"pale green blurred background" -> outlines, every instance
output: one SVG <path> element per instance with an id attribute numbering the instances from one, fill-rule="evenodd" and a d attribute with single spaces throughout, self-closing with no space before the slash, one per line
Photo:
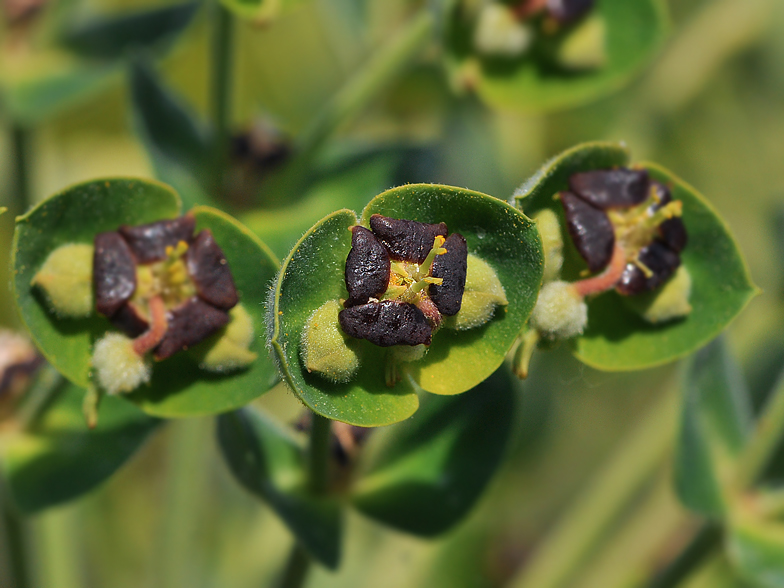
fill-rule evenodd
<path id="1" fill-rule="evenodd" d="M 379 186 L 379 190 L 401 181 L 430 181 L 466 186 L 504 199 L 549 156 L 578 142 L 597 139 L 626 140 L 636 161 L 659 161 L 702 192 L 727 221 L 749 263 L 753 279 L 763 291 L 730 327 L 730 345 L 752 373 L 767 351 L 784 343 L 784 67 L 784 4 L 779 0 L 672 0 L 672 35 L 660 55 L 629 87 L 611 97 L 565 112 L 543 115 L 492 112 L 470 97 L 456 97 L 450 92 L 434 47 L 391 90 L 339 133 L 349 143 L 401 142 L 421 148 Z M 541 541 L 556 537 L 558 523 L 618 452 L 638 442 L 659 466 L 634 495 L 637 506 L 605 528 L 590 557 L 564 586 L 605 588 L 632 586 L 676 552 L 697 523 L 676 504 L 666 459 L 677 407 L 674 386 L 678 365 L 627 375 L 601 374 L 576 363 L 566 352 L 538 355 L 522 391 L 521 432 L 507 462 L 469 519 L 439 541 L 418 540 L 381 527 L 352 512 L 349 517 L 344 562 L 339 572 L 315 571 L 308 585 L 330 587 L 502 587 Z M 280 570 L 292 539 L 269 509 L 238 487 L 216 453 L 211 419 L 176 422 L 158 432 L 136 457 L 100 489 L 71 505 L 34 518 L 34 543 L 39 558 L 38 585 L 45 588 L 172 586 L 237 588 L 266 586 Z M 239 130 L 255 116 L 266 115 L 293 136 L 407 16 L 405 0 L 309 0 L 267 27 L 239 26 L 234 119 Z M 32 138 L 32 191 L 37 201 L 73 182 L 109 175 L 152 175 L 148 159 L 131 129 L 127 91 L 119 77 L 112 87 L 38 128 Z M 165 62 L 164 76 L 200 113 L 207 111 L 207 16 L 204 10 Z M 259 402 L 286 420 L 297 416 L 298 403 L 283 390 L 273 390 Z M 19 327 L 9 298 L 7 262 L 0 265 L 0 326 Z M 689 586 L 735 586 L 718 561 L 713 561 Z M 152 3 L 147 0 L 89 0 L 89 8 L 102 11 Z M 7 145 L 0 143 L 0 206 L 10 189 Z M 5 256 L 10 246 L 12 215 L 0 216 L 0 246 Z M 636 440 L 652 412 L 661 433 Z M 635 454 L 620 457 L 634 465 Z"/>

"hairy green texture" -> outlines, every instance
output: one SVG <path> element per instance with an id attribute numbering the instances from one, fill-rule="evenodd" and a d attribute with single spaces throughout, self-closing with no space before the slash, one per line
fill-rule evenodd
<path id="1" fill-rule="evenodd" d="M 666 36 L 668 19 L 664 2 L 660 0 L 605 0 L 597 3 L 591 14 L 573 29 L 566 28 L 551 38 L 544 39 L 541 35 L 530 49 L 515 57 L 479 56 L 473 45 L 473 28 L 460 14 L 460 3 L 456 1 L 448 19 L 446 37 L 446 67 L 457 86 L 475 90 L 481 99 L 492 107 L 530 112 L 561 109 L 590 101 L 618 89 L 654 55 Z M 542 58 L 549 53 L 550 59 Z"/>
<path id="2" fill-rule="evenodd" d="M 178 216 L 180 204 L 177 194 L 161 183 L 145 180 L 112 178 L 105 180 L 97 180 L 75 185 L 44 201 L 16 220 L 12 256 L 14 296 L 21 318 L 36 344 L 50 363 L 76 385 L 85 388 L 90 384 L 90 362 L 93 342 L 109 328 L 109 322 L 95 314 L 87 318 L 64 321 L 51 313 L 39 291 L 31 285 L 34 277 L 54 250 L 63 245 L 79 243 L 92 245 L 96 233 L 115 230 L 122 224 L 135 225 Z"/>
<path id="3" fill-rule="evenodd" d="M 316 373 L 328 380 L 337 383 L 345 383 L 350 381 L 356 373 L 360 363 L 356 352 L 352 349 L 351 338 L 344 334 L 340 328 L 337 316 L 342 308 L 338 300 L 330 300 L 315 310 L 308 320 L 303 331 L 301 348 L 302 352 L 302 361 L 307 371 Z"/>
<path id="4" fill-rule="evenodd" d="M 94 246 L 86 244 L 66 244 L 55 250 L 49 255 L 41 268 L 34 277 L 32 284 L 41 288 L 46 294 L 47 299 L 54 313 L 64 317 L 83 318 L 93 313 L 92 270 Z"/>
<path id="5" fill-rule="evenodd" d="M 108 320 L 93 312 L 88 318 L 63 320 L 50 312 L 40 291 L 30 284 L 52 251 L 64 244 L 91 244 L 97 232 L 116 230 L 120 225 L 136 225 L 174 217 L 180 214 L 179 195 L 163 184 L 148 180 L 114 178 L 78 184 L 46 200 L 17 220 L 13 243 L 14 294 L 21 317 L 37 345 L 49 362 L 76 385 L 85 388 L 91 384 L 91 360 L 94 343 L 112 328 Z M 219 374 L 199 370 L 199 345 L 194 348 L 194 353 L 180 353 L 165 361 L 154 363 L 150 386 L 143 386 L 127 397 L 151 414 L 169 417 L 180 417 L 218 413 L 241 406 L 268 390 L 278 380 L 275 366 L 264 351 L 263 343 L 257 336 L 250 345 L 249 352 L 259 355 L 247 368 Z M 242 303 L 250 316 L 254 332 L 263 334 L 268 286 L 279 266 L 273 255 L 257 237 L 229 216 L 209 207 L 198 207 L 192 210 L 196 218 L 196 231 L 209 228 L 226 256 Z M 205 351 L 211 342 L 203 342 Z"/>
<path id="6" fill-rule="evenodd" d="M 622 371 L 643 369 L 667 363 L 697 350 L 718 335 L 743 309 L 758 292 L 751 280 L 746 264 L 727 226 L 708 202 L 690 186 L 669 172 L 653 164 L 640 164 L 635 166 L 647 169 L 651 177 L 669 186 L 673 199 L 683 201 L 683 220 L 690 239 L 681 255 L 683 265 L 689 272 L 692 282 L 690 301 L 693 311 L 685 319 L 655 324 L 651 324 L 631 308 L 613 290 L 588 300 L 588 324 L 584 334 L 572 340 L 573 350 L 578 359 L 595 368 L 610 371 Z M 612 143 L 586 143 L 568 150 L 550 160 L 516 192 L 515 199 L 518 207 L 527 214 L 533 215 L 548 207 L 563 221 L 562 205 L 554 197 L 557 193 L 568 189 L 568 179 L 573 173 L 629 165 L 629 154 L 624 145 Z M 563 278 L 570 281 L 578 279 L 585 266 L 570 239 L 565 240 Z"/>
<path id="7" fill-rule="evenodd" d="M 367 226 L 371 215 L 377 213 L 394 218 L 433 223 L 445 221 L 451 232 L 460 232 L 466 239 L 469 253 L 486 262 L 494 271 L 509 304 L 497 309 L 491 321 L 479 327 L 462 331 L 443 329 L 434 335 L 431 347 L 423 360 L 396 366 L 403 377 L 393 388 L 385 385 L 385 369 L 389 353 L 365 340 L 357 340 L 355 348 L 361 363 L 355 378 L 345 384 L 333 384 L 314 374 L 309 374 L 300 361 L 303 329 L 312 313 L 327 301 L 347 298 L 344 280 L 345 261 L 351 246 L 350 227 L 359 222 L 354 213 L 347 210 L 338 211 L 320 221 L 297 243 L 283 265 L 276 284 L 268 327 L 271 345 L 288 385 L 308 407 L 326 417 L 362 426 L 378 426 L 398 422 L 413 414 L 419 404 L 413 386 L 438 394 L 458 394 L 476 386 L 498 368 L 532 310 L 541 280 L 543 265 L 541 243 L 532 221 L 504 202 L 476 192 L 445 186 L 420 184 L 404 186 L 387 191 L 372 200 L 362 213 L 362 224 Z"/>
<path id="8" fill-rule="evenodd" d="M 191 210 L 196 218 L 196 232 L 209 228 L 226 256 L 242 304 L 252 321 L 253 330 L 257 335 L 250 344 L 249 351 L 259 356 L 246 367 L 222 373 L 207 372 L 199 369 L 201 347 L 209 354 L 210 341 L 204 341 L 192 349 L 194 353 L 179 353 L 168 359 L 154 364 L 152 380 L 149 387 L 143 387 L 129 396 L 150 414 L 168 417 L 183 417 L 221 413 L 244 405 L 269 390 L 277 381 L 277 370 L 265 350 L 261 335 L 265 330 L 266 303 L 269 284 L 276 274 L 278 265 L 273 255 L 255 235 L 231 217 L 215 209 L 201 205 Z"/>

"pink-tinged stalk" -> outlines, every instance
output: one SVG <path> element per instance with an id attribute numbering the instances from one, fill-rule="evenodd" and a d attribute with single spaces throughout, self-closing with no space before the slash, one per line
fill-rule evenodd
<path id="1" fill-rule="evenodd" d="M 523 20 L 536 13 L 544 9 L 546 5 L 546 0 L 523 0 L 513 7 L 513 13 L 518 19 Z"/>
<path id="2" fill-rule="evenodd" d="M 583 297 L 604 292 L 613 289 L 620 279 L 627 264 L 625 252 L 618 244 L 616 244 L 609 264 L 605 271 L 596 276 L 575 282 L 573 285 L 578 294 Z"/>
<path id="3" fill-rule="evenodd" d="M 156 296 L 150 299 L 149 304 L 151 319 L 149 330 L 144 333 L 134 340 L 133 345 L 134 351 L 140 356 L 142 356 L 156 347 L 161 341 L 167 332 L 168 324 L 164 302 L 160 296 Z"/>

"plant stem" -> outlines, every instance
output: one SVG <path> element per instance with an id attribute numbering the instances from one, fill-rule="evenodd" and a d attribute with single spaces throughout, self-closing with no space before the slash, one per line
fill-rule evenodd
<path id="1" fill-rule="evenodd" d="M 327 493 L 329 482 L 331 420 L 313 412 L 308 455 L 308 485 L 311 492 L 317 495 Z M 301 588 L 304 584 L 313 561 L 298 540 L 292 548 L 279 588 Z"/>
<path id="2" fill-rule="evenodd" d="M 738 460 L 738 470 L 736 480 L 739 489 L 744 490 L 756 481 L 763 472 L 784 434 L 784 375 L 779 380 L 760 417 L 745 447 Z"/>
<path id="3" fill-rule="evenodd" d="M 532 559 L 508 585 L 512 588 L 558 588 L 567 585 L 600 542 L 602 536 L 615 522 L 637 492 L 655 473 L 656 469 L 662 462 L 673 441 L 674 419 L 677 395 L 668 392 L 653 408 L 646 418 L 621 445 L 619 449 L 609 462 L 596 476 L 593 481 L 562 516 L 560 521 L 534 554 Z"/>
<path id="4" fill-rule="evenodd" d="M 697 533 L 692 540 L 674 561 L 673 561 L 648 584 L 648 588 L 673 588 L 685 579 L 701 564 L 705 561 L 706 557 L 713 553 L 716 548 L 720 546 L 722 534 L 720 526 L 708 523 L 704 525 Z"/>
<path id="5" fill-rule="evenodd" d="M 213 21 L 211 89 L 211 104 L 213 132 L 213 185 L 216 190 L 220 189 L 228 159 L 230 135 L 232 86 L 234 21 L 230 12 L 223 6 L 219 0 L 215 0 Z"/>
<path id="6" fill-rule="evenodd" d="M 29 181 L 29 163 L 28 159 L 29 143 L 29 131 L 24 127 L 14 123 L 11 130 L 11 140 L 12 156 L 14 164 L 14 192 L 15 204 L 18 214 L 22 214 L 26 212 L 31 203 Z"/>
<path id="7" fill-rule="evenodd" d="M 24 395 L 21 403 L 15 411 L 15 417 L 21 429 L 29 429 L 44 412 L 57 395 L 63 388 L 66 382 L 62 375 L 51 365 L 45 364 L 39 371 L 34 382 Z"/>
<path id="8" fill-rule="evenodd" d="M 32 585 L 30 577 L 30 571 L 28 553 L 27 525 L 9 499 L 9 494 L 4 481 L 0 479 L 0 520 L 4 534 L 5 565 L 7 569 L 4 574 L 10 588 L 28 588 Z"/>
<path id="9" fill-rule="evenodd" d="M 208 467 L 205 463 L 205 455 L 209 455 L 210 432 L 212 427 L 212 420 L 207 418 L 195 418 L 176 421 L 170 424 L 167 473 L 164 515 L 159 533 L 159 547 L 157 555 L 157 567 L 154 585 L 164 588 L 193 585 L 195 580 L 203 570 L 198 567 L 198 558 L 194 552 L 197 545 L 196 539 L 199 534 L 199 517 L 195 516 L 204 506 Z"/>
<path id="10" fill-rule="evenodd" d="M 308 175 L 314 156 L 329 137 L 342 125 L 356 116 L 382 91 L 399 75 L 430 39 L 435 25 L 435 19 L 429 11 L 424 11 L 413 18 L 406 27 L 375 53 L 360 71 L 350 78 L 347 82 L 315 117 L 308 127 L 301 135 L 295 145 L 295 156 L 276 180 L 277 185 L 271 188 L 270 192 L 291 194 L 296 192 Z"/>

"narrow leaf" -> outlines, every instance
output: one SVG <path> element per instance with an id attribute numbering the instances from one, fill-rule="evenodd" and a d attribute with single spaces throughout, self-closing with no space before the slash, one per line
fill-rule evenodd
<path id="1" fill-rule="evenodd" d="M 492 376 L 469 392 L 455 396 L 427 396 L 417 414 L 407 421 L 378 433 L 359 463 L 360 473 L 352 490 L 352 503 L 364 514 L 390 526 L 421 536 L 434 536 L 445 532 L 465 518 L 481 495 L 500 465 L 512 432 L 516 405 L 516 381 L 507 368 L 502 367 Z"/>
<path id="2" fill-rule="evenodd" d="M 331 569 L 336 568 L 340 560 L 342 528 L 342 516 L 340 504 L 333 498 L 315 496 L 307 489 L 306 457 L 303 445 L 294 435 L 271 418 L 257 410 L 247 408 L 219 416 L 217 424 L 217 434 L 220 447 L 227 464 L 241 485 L 267 503 L 283 520 L 295 536 L 315 559 Z"/>

